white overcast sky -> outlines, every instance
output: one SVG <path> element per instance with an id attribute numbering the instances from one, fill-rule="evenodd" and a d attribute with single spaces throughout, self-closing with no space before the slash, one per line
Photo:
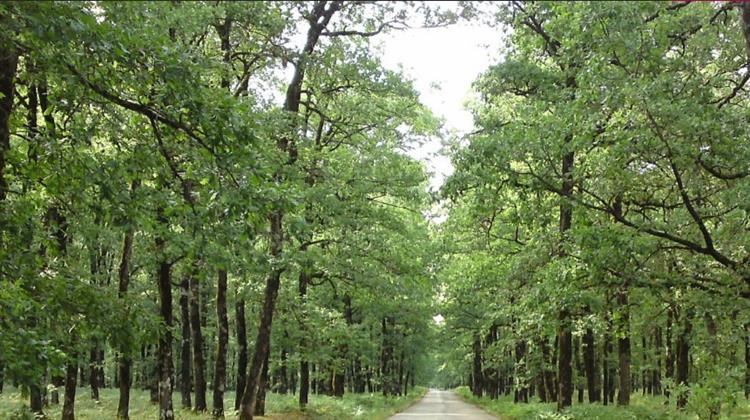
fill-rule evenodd
<path id="1" fill-rule="evenodd" d="M 473 122 L 471 114 L 465 109 L 465 104 L 471 93 L 471 85 L 480 73 L 499 60 L 503 34 L 499 28 L 492 28 L 477 22 L 473 23 L 463 23 L 437 28 L 422 28 L 391 32 L 381 38 L 383 55 L 382 59 L 385 66 L 392 69 L 402 68 L 404 73 L 413 80 L 423 103 L 444 120 L 445 132 L 463 134 L 472 131 Z M 447 156 L 441 155 L 441 139 L 435 138 L 413 150 L 410 155 L 427 163 L 428 168 L 432 173 L 430 185 L 432 190 L 438 189 L 446 177 L 451 174 L 453 169 Z"/>

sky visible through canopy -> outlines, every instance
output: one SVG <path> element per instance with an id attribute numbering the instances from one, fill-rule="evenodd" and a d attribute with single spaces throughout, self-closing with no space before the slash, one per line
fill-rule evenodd
<path id="1" fill-rule="evenodd" d="M 457 24 L 438 28 L 418 28 L 392 32 L 384 36 L 382 43 L 383 54 L 382 58 L 385 66 L 394 69 L 402 66 L 404 73 L 413 80 L 422 100 L 436 115 L 444 120 L 445 132 L 460 135 L 472 131 L 472 116 L 465 106 L 471 98 L 471 84 L 479 75 L 498 59 L 503 38 L 503 32 L 498 28 L 475 22 L 462 22 Z M 411 151 L 411 155 L 427 163 L 428 169 L 432 173 L 430 188 L 437 191 L 445 179 L 453 170 L 449 158 L 441 154 L 442 145 L 439 138 L 434 138 Z"/>

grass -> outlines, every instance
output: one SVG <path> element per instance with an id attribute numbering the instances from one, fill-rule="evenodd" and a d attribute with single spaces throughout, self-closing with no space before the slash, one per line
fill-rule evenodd
<path id="1" fill-rule="evenodd" d="M 296 395 L 267 394 L 266 405 L 267 416 L 258 419 L 320 420 L 349 419 L 382 420 L 406 408 L 424 395 L 426 388 L 417 387 L 407 396 L 386 398 L 379 394 L 347 394 L 342 398 L 338 398 L 320 395 L 310 395 L 309 407 L 303 412 L 299 411 Z M 78 388 L 75 408 L 76 419 L 85 420 L 115 419 L 119 392 L 115 389 L 100 389 L 100 403 L 91 400 L 88 388 Z M 0 419 L 28 419 L 33 418 L 28 411 L 28 398 L 21 395 L 20 390 L 6 388 L 0 396 Z M 158 417 L 158 407 L 150 403 L 148 391 L 133 389 L 131 393 L 130 418 L 134 420 L 146 419 L 150 420 Z M 173 399 L 177 419 L 199 420 L 212 418 L 210 413 L 197 413 L 179 408 L 180 404 L 179 394 L 175 393 Z M 237 414 L 234 410 L 234 392 L 227 392 L 225 396 L 226 419 L 237 419 Z M 48 418 L 59 418 L 61 414 L 61 404 L 44 409 Z M 211 403 L 209 394 L 209 408 Z"/>
<path id="2" fill-rule="evenodd" d="M 635 393 L 631 398 L 631 405 L 627 407 L 618 407 L 614 405 L 605 406 L 600 404 L 576 404 L 560 413 L 556 413 L 556 407 L 554 403 L 544 403 L 536 402 L 536 398 L 530 400 L 535 402 L 514 404 L 512 395 L 502 396 L 496 401 L 485 397 L 477 398 L 472 395 L 468 387 L 461 387 L 454 390 L 466 401 L 477 405 L 492 413 L 497 415 L 503 420 L 655 420 L 704 419 L 691 411 L 683 412 L 675 410 L 674 405 L 664 405 L 664 399 L 659 397 L 643 396 Z M 743 396 L 738 406 L 731 408 L 723 407 L 721 419 L 731 420 L 750 419 L 750 406 Z"/>

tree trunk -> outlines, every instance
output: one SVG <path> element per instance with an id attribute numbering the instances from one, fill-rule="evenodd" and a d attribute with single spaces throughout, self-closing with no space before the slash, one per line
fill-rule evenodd
<path id="1" fill-rule="evenodd" d="M 672 331 L 674 320 L 674 305 L 670 304 L 667 310 L 666 339 L 666 358 L 665 362 L 666 374 L 667 379 L 674 380 L 674 356 L 672 340 Z M 664 394 L 668 401 L 670 395 L 670 390 L 668 386 L 664 391 Z"/>
<path id="2" fill-rule="evenodd" d="M 206 394 L 206 381 L 205 377 L 206 367 L 204 355 L 204 345 L 202 333 L 201 314 L 200 284 L 197 277 L 198 263 L 196 259 L 189 274 L 190 302 L 190 326 L 192 335 L 193 355 L 193 376 L 194 382 L 195 404 L 194 410 L 199 413 L 207 411 Z"/>
<path id="3" fill-rule="evenodd" d="M 236 318 L 236 330 L 238 351 L 237 374 L 237 382 L 235 402 L 235 410 L 239 410 L 240 407 L 241 397 L 245 387 L 245 379 L 247 372 L 247 359 L 248 355 L 245 314 L 245 301 L 238 296 L 235 306 Z"/>
<path id="4" fill-rule="evenodd" d="M 526 376 L 526 354 L 527 346 L 525 340 L 517 340 L 515 347 L 516 375 L 517 386 L 515 387 L 514 398 L 514 402 L 521 402 L 528 403 L 528 389 L 525 383 L 521 383 L 521 377 Z"/>
<path id="5" fill-rule="evenodd" d="M 129 402 L 130 390 L 132 382 L 131 372 L 132 366 L 132 360 L 130 354 L 130 350 L 124 342 L 119 354 L 118 367 L 118 371 L 119 399 L 117 413 L 118 419 L 125 420 L 129 420 Z M 118 299 L 123 303 L 128 292 L 130 279 L 130 263 L 132 252 L 134 233 L 133 227 L 128 227 L 125 232 L 121 257 L 118 273 Z M 137 180 L 131 181 L 131 198 L 141 183 Z"/>
<path id="6" fill-rule="evenodd" d="M 75 420 L 75 415 L 74 410 L 77 380 L 78 368 L 77 362 L 74 360 L 68 362 L 66 365 L 66 376 L 65 383 L 64 402 L 61 419 L 63 420 Z M 76 356 L 77 355 L 73 354 L 68 357 L 75 360 Z"/>
<path id="7" fill-rule="evenodd" d="M 652 395 L 656 396 L 657 395 L 661 394 L 661 349 L 663 344 L 662 339 L 661 328 L 657 326 L 654 330 L 653 349 L 654 360 L 652 374 Z"/>
<path id="8" fill-rule="evenodd" d="M 287 358 L 287 352 L 286 347 L 282 347 L 280 355 L 279 377 L 279 381 L 277 389 L 280 394 L 285 395 L 288 393 L 288 387 Z M 286 333 L 285 336 L 289 336 Z"/>
<path id="9" fill-rule="evenodd" d="M 546 390 L 547 401 L 551 402 L 553 401 L 557 401 L 557 387 L 555 381 L 555 374 L 554 370 L 549 368 L 549 366 L 554 366 L 554 361 L 550 361 L 549 348 L 547 338 L 543 337 L 540 344 L 543 361 L 543 367 L 544 383 Z"/>
<path id="10" fill-rule="evenodd" d="M 682 311 L 681 327 L 677 339 L 677 362 L 675 383 L 684 387 L 688 386 L 688 381 L 690 358 L 689 360 L 690 340 L 690 336 L 692 329 L 691 317 L 687 310 Z M 680 409 L 684 409 L 687 404 L 687 394 L 683 392 L 678 397 L 676 406 Z"/>
<path id="11" fill-rule="evenodd" d="M 567 311 L 561 311 L 559 315 L 558 340 L 558 347 L 559 351 L 558 358 L 558 371 L 557 375 L 558 387 L 557 409 L 560 410 L 570 406 L 572 402 L 573 385 L 572 380 L 572 334 L 569 323 L 570 317 Z"/>
<path id="12" fill-rule="evenodd" d="M 586 375 L 588 398 L 589 402 L 592 403 L 600 401 L 600 391 L 598 388 L 598 373 L 596 363 L 596 350 L 595 339 L 593 331 L 591 328 L 587 328 L 583 338 L 583 345 L 584 367 Z"/>
<path id="13" fill-rule="evenodd" d="M 273 316 L 280 283 L 281 269 L 275 268 L 267 280 L 264 296 L 264 299 L 254 353 L 250 369 L 246 378 L 246 383 L 241 402 L 240 415 L 240 420 L 252 420 L 255 407 L 265 359 L 270 348 L 271 332 Z M 278 210 L 272 218 L 272 232 L 275 251 L 271 253 L 278 258 L 281 252 L 282 235 L 281 226 L 281 214 Z"/>
<path id="14" fill-rule="evenodd" d="M 631 347 L 630 340 L 629 318 L 628 289 L 625 287 L 618 292 L 618 303 L 621 313 L 620 322 L 618 330 L 618 349 L 619 371 L 619 382 L 618 405 L 623 406 L 629 405 L 630 399 L 631 383 L 630 360 Z"/>
<path id="15" fill-rule="evenodd" d="M 172 376 L 173 372 L 172 361 L 173 320 L 171 272 L 171 265 L 166 259 L 165 252 L 166 240 L 158 235 L 155 241 L 159 260 L 157 264 L 157 278 L 160 306 L 160 314 L 165 330 L 160 334 L 158 342 L 158 370 L 159 420 L 174 420 L 174 412 L 172 402 Z M 163 226 L 167 226 L 168 222 L 163 213 L 163 208 L 157 210 L 157 221 Z"/>
<path id="16" fill-rule="evenodd" d="M 652 393 L 651 374 L 651 370 L 649 365 L 648 354 L 648 343 L 647 334 L 644 333 L 641 338 L 642 352 L 642 395 L 650 394 Z"/>
<path id="17" fill-rule="evenodd" d="M 581 359 L 581 346 L 580 341 L 577 336 L 574 340 L 574 355 L 576 374 L 576 381 L 575 381 L 577 392 L 577 399 L 578 403 L 583 403 L 584 399 L 584 388 L 582 378 L 583 367 Z"/>
<path id="18" fill-rule="evenodd" d="M 90 358 L 89 369 L 89 381 L 91 393 L 91 398 L 96 401 L 99 401 L 99 379 L 98 370 L 97 366 L 99 362 L 98 358 L 99 352 L 96 344 L 95 343 L 92 349 L 91 349 L 89 354 Z"/>
<path id="19" fill-rule="evenodd" d="M 603 405 L 608 405 L 608 403 L 612 402 L 613 384 L 612 371 L 610 365 L 610 361 L 609 356 L 612 352 L 611 334 L 612 328 L 612 322 L 611 317 L 608 313 L 606 316 L 606 330 L 604 335 L 602 364 L 603 366 L 603 392 L 602 397 L 603 401 Z"/>
<path id="20" fill-rule="evenodd" d="M 308 402 L 309 397 L 310 377 L 309 365 L 305 353 L 307 351 L 305 335 L 306 330 L 304 325 L 302 325 L 302 337 L 300 343 L 301 360 L 300 361 L 300 382 L 299 405 L 301 410 L 304 410 Z M 307 289 L 309 283 L 309 279 L 305 270 L 301 270 L 299 277 L 298 291 L 303 306 L 302 321 L 304 324 L 305 310 L 304 308 Z"/>
<path id="21" fill-rule="evenodd" d="M 218 340 L 217 351 L 215 365 L 213 387 L 213 415 L 218 418 L 224 416 L 224 394 L 226 379 L 226 357 L 228 342 L 227 292 L 227 274 L 226 270 L 219 270 L 218 275 L 217 300 Z"/>
<path id="22" fill-rule="evenodd" d="M 43 405 L 42 393 L 40 384 L 34 384 L 30 385 L 30 408 L 33 413 L 39 417 L 44 418 Z"/>
<path id="23" fill-rule="evenodd" d="M 745 362 L 745 381 L 744 392 L 746 399 L 750 398 L 750 323 L 744 323 L 744 340 L 745 350 L 744 354 Z"/>
<path id="24" fill-rule="evenodd" d="M 571 405 L 573 388 L 572 377 L 572 334 L 570 322 L 570 314 L 566 308 L 562 308 L 559 312 L 558 319 L 558 367 L 557 378 L 559 387 L 557 403 L 558 411 Z M 562 181 L 559 223 L 560 239 L 560 249 L 559 256 L 566 257 L 564 246 L 568 231 L 572 225 L 572 206 L 569 201 L 573 191 L 574 182 L 572 175 L 574 164 L 574 152 L 568 152 L 562 158 L 561 166 Z M 568 136 L 565 141 L 567 145 L 573 137 Z"/>
<path id="25" fill-rule="evenodd" d="M 181 338 L 180 357 L 180 381 L 181 403 L 183 409 L 187 409 L 192 408 L 191 394 L 192 382 L 192 372 L 191 365 L 192 361 L 191 348 L 191 334 L 189 304 L 189 276 L 183 276 L 180 285 L 180 297 L 179 301 L 180 309 Z"/>
<path id="26" fill-rule="evenodd" d="M 268 383 L 269 361 L 269 356 L 270 352 L 266 353 L 266 358 L 263 365 L 263 370 L 258 388 L 258 394 L 256 398 L 256 404 L 254 410 L 254 415 L 263 416 L 265 415 L 265 406 L 267 387 Z"/>
<path id="27" fill-rule="evenodd" d="M 473 379 L 472 388 L 472 394 L 477 397 L 481 397 L 483 392 L 482 358 L 482 352 L 481 339 L 479 333 L 475 331 L 473 342 L 473 360 L 472 381 Z"/>

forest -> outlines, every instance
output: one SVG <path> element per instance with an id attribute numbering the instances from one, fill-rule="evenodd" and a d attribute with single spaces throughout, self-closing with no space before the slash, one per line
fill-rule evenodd
<path id="1" fill-rule="evenodd" d="M 443 389 L 504 419 L 742 419 L 750 412 L 750 2 L 626 2 L 412 2 L 319 0 L 235 2 L 11 2 L 0 2 L 0 418 L 123 419 L 385 419 L 419 401 L 429 387 Z M 491 26 L 503 42 L 500 58 L 480 74 L 465 105 L 473 117 L 473 131 L 462 135 L 445 129 L 445 121 L 423 102 L 414 78 L 383 63 L 379 39 L 392 32 L 445 27 L 473 22 Z M 411 151 L 437 138 L 454 169 L 438 191 L 430 188 L 431 169 Z"/>

